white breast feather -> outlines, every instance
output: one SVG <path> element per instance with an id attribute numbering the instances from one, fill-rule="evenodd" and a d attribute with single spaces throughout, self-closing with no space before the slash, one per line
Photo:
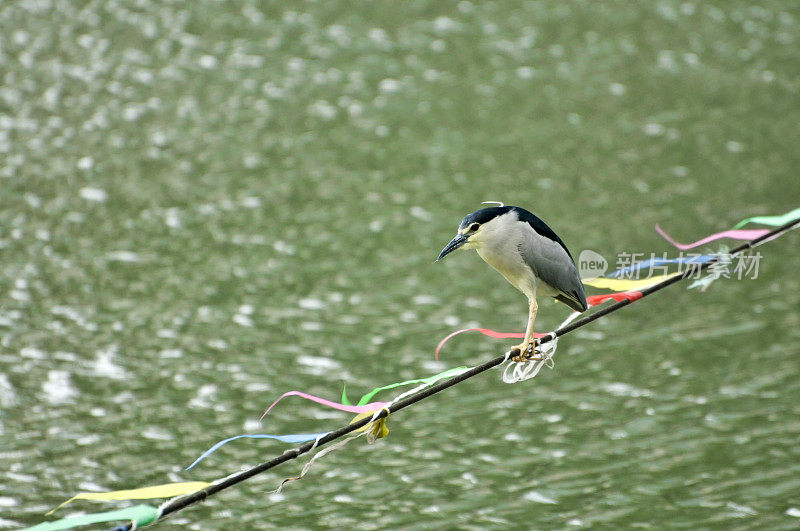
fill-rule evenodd
<path id="1" fill-rule="evenodd" d="M 516 288 L 522 292 L 530 299 L 536 297 L 537 280 L 521 255 L 517 244 L 528 237 L 525 231 L 526 224 L 520 223 L 515 212 L 511 211 L 484 224 L 476 236 L 480 236 L 476 242 L 476 249 L 481 258 L 501 274 Z"/>

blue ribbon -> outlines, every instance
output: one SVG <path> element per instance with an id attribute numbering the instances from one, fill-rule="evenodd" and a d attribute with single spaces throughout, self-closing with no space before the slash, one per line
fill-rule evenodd
<path id="1" fill-rule="evenodd" d="M 692 255 L 673 259 L 657 258 L 653 258 L 633 264 L 629 266 L 619 269 L 607 275 L 606 278 L 619 278 L 633 273 L 637 273 L 641 270 L 668 264 L 687 264 L 691 265 L 704 263 L 712 259 L 717 257 L 717 255 Z"/>
<path id="2" fill-rule="evenodd" d="M 311 441 L 326 435 L 331 432 L 322 432 L 324 433 L 304 434 L 274 435 L 266 434 L 247 434 L 239 435 L 225 439 L 216 443 L 193 462 L 186 470 L 190 470 L 194 467 L 201 461 L 212 454 L 222 446 L 234 440 L 245 438 L 256 439 L 272 439 L 281 441 L 287 443 L 301 443 Z"/>

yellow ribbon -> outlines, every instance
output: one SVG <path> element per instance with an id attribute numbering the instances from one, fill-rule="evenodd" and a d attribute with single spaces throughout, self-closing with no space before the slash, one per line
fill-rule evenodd
<path id="1" fill-rule="evenodd" d="M 386 425 L 386 421 L 388 417 L 388 413 L 387 416 L 369 423 L 362 427 L 354 431 L 354 433 L 358 433 L 369 430 L 368 436 L 369 436 L 373 439 L 377 439 L 385 437 L 389 434 L 389 430 Z M 370 418 L 376 413 L 373 411 L 359 414 L 353 418 L 350 424 L 353 424 L 365 418 Z M 384 408 L 388 412 L 388 409 Z"/>
<path id="2" fill-rule="evenodd" d="M 81 499 L 86 500 L 91 500 L 108 501 L 161 498 L 168 498 L 195 492 L 211 485 L 210 483 L 202 482 L 184 482 L 159 485 L 134 489 L 95 493 L 81 493 L 76 495 L 47 513 L 49 515 L 64 506 L 75 500 Z"/>
<path id="3" fill-rule="evenodd" d="M 613 291 L 638 291 L 663 281 L 680 274 L 679 272 L 642 279 L 626 279 L 606 278 L 602 277 L 591 279 L 586 279 L 582 280 L 582 284 L 598 288 L 609 289 Z"/>

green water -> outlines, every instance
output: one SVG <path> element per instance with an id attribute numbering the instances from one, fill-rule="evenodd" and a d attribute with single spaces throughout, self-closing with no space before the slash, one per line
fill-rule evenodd
<path id="1" fill-rule="evenodd" d="M 521 330 L 527 318 L 524 298 L 471 252 L 432 263 L 462 217 L 487 199 L 525 206 L 548 221 L 574 252 L 590 248 L 613 260 L 618 252 L 662 252 L 672 249 L 652 230 L 656 221 L 682 242 L 697 239 L 752 215 L 783 213 L 799 206 L 800 10 L 796 2 L 382 2 L 368 3 L 41 1 L 2 1 L 0 8 L 0 528 L 42 522 L 45 512 L 78 491 L 125 489 L 180 480 L 213 480 L 283 452 L 285 444 L 263 441 L 233 442 L 188 473 L 182 469 L 216 441 L 243 432 L 291 433 L 329 430 L 351 418 L 293 398 L 275 409 L 260 431 L 255 420 L 278 395 L 293 388 L 336 399 L 344 381 L 355 398 L 373 387 L 495 357 L 509 343 L 471 335 L 457 337 L 434 363 L 435 343 L 452 330 L 478 324 L 503 331 Z M 763 247 L 758 279 L 720 280 L 704 293 L 677 285 L 562 339 L 553 369 L 517 386 L 503 384 L 496 369 L 392 416 L 389 437 L 369 447 L 360 440 L 318 462 L 305 479 L 269 496 L 280 479 L 297 474 L 303 463 L 293 461 L 178 514 L 160 527 L 197 529 L 342 528 L 796 528 L 800 522 L 800 294 L 796 231 Z M 540 301 L 539 329 L 551 329 L 570 313 L 566 306 Z M 110 510 L 124 503 L 76 502 L 58 514 Z"/>

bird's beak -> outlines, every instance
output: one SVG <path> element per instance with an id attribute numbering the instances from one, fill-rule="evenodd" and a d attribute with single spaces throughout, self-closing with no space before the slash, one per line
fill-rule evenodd
<path id="1" fill-rule="evenodd" d="M 468 240 L 468 236 L 463 234 L 459 234 L 449 242 L 441 252 L 438 257 L 436 261 L 439 261 L 448 254 L 456 250 L 465 244 Z"/>

